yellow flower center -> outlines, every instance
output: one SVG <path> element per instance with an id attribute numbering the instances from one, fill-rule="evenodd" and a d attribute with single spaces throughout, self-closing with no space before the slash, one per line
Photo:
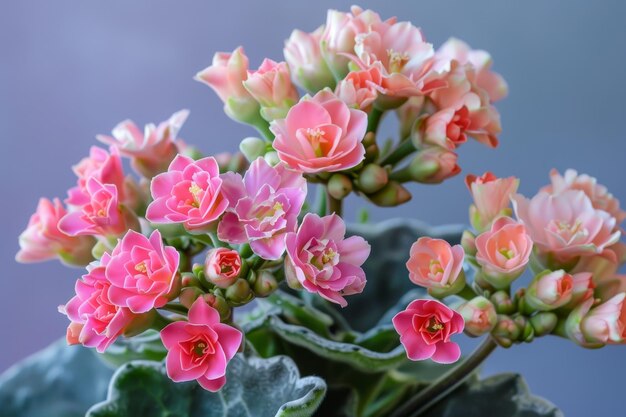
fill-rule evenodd
<path id="1" fill-rule="evenodd" d="M 387 51 L 389 63 L 389 71 L 398 73 L 401 72 L 403 68 L 410 59 L 409 55 L 405 52 L 403 53 L 397 52 L 392 49 L 388 49 Z"/>
<path id="2" fill-rule="evenodd" d="M 138 272 L 146 274 L 145 273 L 147 272 L 147 268 L 144 261 L 141 262 L 135 265 L 134 269 Z"/>
<path id="3" fill-rule="evenodd" d="M 194 182 L 192 182 L 190 188 L 189 186 L 189 191 L 192 195 L 194 200 L 191 204 L 193 206 L 197 208 L 199 207 L 200 203 L 200 194 L 203 190 Z"/>

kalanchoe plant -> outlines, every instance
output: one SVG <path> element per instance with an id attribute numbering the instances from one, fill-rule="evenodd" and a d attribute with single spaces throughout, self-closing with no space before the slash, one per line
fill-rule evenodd
<path id="1" fill-rule="evenodd" d="M 253 71 L 242 48 L 215 55 L 212 64 L 195 77 L 218 93 L 230 118 L 257 128 L 261 136 L 243 139 L 240 154 L 203 156 L 176 137 L 189 113 L 181 110 L 159 125 L 148 124 L 143 132 L 131 121 L 121 122 L 110 135 L 97 137 L 111 148 L 95 148 L 73 168 L 78 178 L 64 203 L 42 199 L 21 238 L 17 261 L 34 262 L 56 258 L 69 265 L 86 267 L 86 273 L 75 283 L 76 294 L 59 310 L 69 318 L 66 342 L 96 348 L 108 363 L 125 364 L 114 376 L 107 401 L 93 407 L 88 416 L 179 414 L 186 406 L 192 416 L 218 403 L 225 415 L 264 415 L 387 416 L 447 415 L 465 401 L 488 415 L 560 415 L 557 409 L 529 394 L 523 382 L 512 376 L 479 381 L 474 371 L 497 346 L 507 347 L 548 335 L 566 337 L 587 348 L 626 342 L 626 280 L 616 272 L 626 258 L 619 225 L 626 217 L 617 200 L 593 178 L 571 171 L 551 173 L 551 183 L 530 200 L 516 193 L 519 179 L 468 175 L 467 184 L 474 201 L 470 208 L 471 229 L 453 236 L 421 236 L 409 224 L 387 231 L 392 240 L 380 246 L 381 233 L 363 237 L 347 230 L 342 215 L 343 200 L 352 192 L 378 206 L 397 206 L 412 199 L 405 182 L 439 183 L 459 173 L 457 149 L 471 138 L 495 149 L 501 128 L 495 103 L 508 93 L 504 78 L 491 70 L 491 56 L 453 38 L 436 50 L 412 23 L 380 18 L 375 12 L 354 7 L 348 13 L 330 10 L 326 23 L 311 34 L 295 30 L 285 44 L 285 63 L 266 59 Z M 401 137 L 394 143 L 382 143 L 376 135 L 380 120 L 396 113 Z M 475 352 L 463 357 L 457 341 L 461 332 L 485 339 Z M 320 191 L 314 205 L 306 205 L 307 192 L 316 187 Z M 121 157 L 129 158 L 136 177 L 124 173 Z M 141 380 L 142 398 L 134 398 L 133 378 Z M 526 287 L 518 285 L 527 269 L 534 275 Z M 376 266 L 377 257 L 389 258 L 384 270 Z M 271 387 L 268 380 L 279 376 L 284 386 Z M 399 238 L 409 232 L 409 243 Z"/>

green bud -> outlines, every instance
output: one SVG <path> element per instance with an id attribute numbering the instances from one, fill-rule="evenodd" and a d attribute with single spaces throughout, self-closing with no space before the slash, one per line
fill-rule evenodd
<path id="1" fill-rule="evenodd" d="M 240 150 L 247 160 L 251 163 L 259 157 L 264 155 L 266 150 L 266 141 L 256 137 L 247 137 L 242 140 L 239 146 Z"/>
<path id="2" fill-rule="evenodd" d="M 491 334 L 498 343 L 502 346 L 506 348 L 511 346 L 515 340 L 516 342 L 520 335 L 520 329 L 514 320 L 510 317 L 506 315 L 497 315 L 497 323 Z"/>
<path id="3" fill-rule="evenodd" d="M 346 175 L 338 173 L 334 173 L 330 178 L 327 185 L 327 189 L 330 195 L 337 200 L 341 200 L 351 193 L 353 188 L 352 182 Z"/>
<path id="4" fill-rule="evenodd" d="M 409 201 L 412 197 L 410 193 L 405 187 L 394 181 L 391 181 L 379 191 L 367 197 L 375 204 L 382 207 L 394 207 Z"/>
<path id="5" fill-rule="evenodd" d="M 182 290 L 179 296 L 179 300 L 181 304 L 189 309 L 193 304 L 196 299 L 204 293 L 200 288 L 196 287 L 186 287 L 182 289 Z"/>
<path id="6" fill-rule="evenodd" d="M 278 283 L 274 275 L 269 272 L 270 271 L 262 270 L 258 272 L 258 274 L 253 286 L 254 292 L 258 297 L 266 297 L 275 291 L 278 287 Z"/>
<path id="7" fill-rule="evenodd" d="M 475 243 L 475 236 L 470 230 L 465 230 L 462 235 L 461 240 L 461 244 L 466 254 L 472 256 L 476 256 L 477 250 Z"/>
<path id="8" fill-rule="evenodd" d="M 239 278 L 231 285 L 226 289 L 226 298 L 231 305 L 235 306 L 239 306 L 244 305 L 248 303 L 254 298 L 254 294 L 251 289 L 249 283 L 245 279 Z"/>
<path id="9" fill-rule="evenodd" d="M 380 166 L 375 164 L 367 164 L 359 174 L 358 183 L 358 188 L 366 194 L 372 194 L 382 189 L 389 181 L 387 170 Z"/>
<path id="10" fill-rule="evenodd" d="M 268 164 L 272 166 L 276 166 L 280 161 L 277 152 L 273 151 L 271 151 L 266 153 L 264 158 Z"/>
<path id="11" fill-rule="evenodd" d="M 508 293 L 504 291 L 500 290 L 491 295 L 490 299 L 493 303 L 498 314 L 511 314 L 515 312 L 517 308 L 516 304 L 511 300 Z"/>
<path id="12" fill-rule="evenodd" d="M 131 322 L 125 327 L 123 334 L 126 337 L 130 337 L 138 335 L 144 332 L 150 328 L 153 324 L 158 314 L 156 310 L 153 309 L 145 313 L 133 315 Z"/>
<path id="13" fill-rule="evenodd" d="M 529 319 L 530 323 L 534 329 L 536 337 L 540 337 L 549 334 L 553 331 L 556 326 L 558 321 L 558 317 L 554 313 L 550 312 L 540 312 Z"/>
<path id="14" fill-rule="evenodd" d="M 220 318 L 222 322 L 229 320 L 232 314 L 232 309 L 229 305 L 227 301 L 221 296 L 217 294 L 204 294 L 203 297 L 205 301 L 209 305 L 217 310 L 220 315 Z"/>
<path id="15" fill-rule="evenodd" d="M 520 334 L 518 338 L 519 341 L 530 342 L 534 339 L 534 330 L 532 326 L 527 319 L 523 316 L 519 315 L 520 316 L 516 316 L 514 320 L 520 330 Z"/>

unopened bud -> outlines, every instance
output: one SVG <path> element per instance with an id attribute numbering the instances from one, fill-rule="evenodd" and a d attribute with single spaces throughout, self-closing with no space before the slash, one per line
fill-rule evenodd
<path id="1" fill-rule="evenodd" d="M 475 235 L 471 232 L 469 230 L 465 230 L 462 235 L 461 240 L 461 244 L 466 254 L 471 256 L 475 256 L 477 252 L 475 241 Z"/>
<path id="2" fill-rule="evenodd" d="M 256 279 L 253 286 L 254 292 L 258 297 L 266 297 L 272 293 L 278 288 L 278 284 L 274 275 L 267 271 L 263 270 L 258 272 Z"/>
<path id="3" fill-rule="evenodd" d="M 493 304 L 484 297 L 478 296 L 464 303 L 457 309 L 458 313 L 462 315 L 465 321 L 465 332 L 472 336 L 480 336 L 490 332 L 495 326 L 497 322 L 497 315 Z"/>
<path id="4" fill-rule="evenodd" d="M 217 310 L 220 315 L 221 322 L 226 321 L 231 317 L 232 313 L 232 309 L 227 302 L 222 296 L 214 294 L 205 294 L 201 297 L 203 297 L 206 303 Z"/>
<path id="5" fill-rule="evenodd" d="M 412 196 L 408 190 L 400 184 L 394 181 L 391 181 L 379 191 L 367 197 L 375 204 L 382 207 L 391 207 L 400 205 L 410 200 Z"/>
<path id="6" fill-rule="evenodd" d="M 492 335 L 497 342 L 502 346 L 506 348 L 511 346 L 513 342 L 517 341 L 520 335 L 520 330 L 518 326 L 512 318 L 506 315 L 498 315 L 498 320 L 496 325 L 492 332 Z"/>
<path id="7" fill-rule="evenodd" d="M 277 152 L 273 151 L 270 151 L 265 154 L 264 158 L 269 165 L 274 166 L 278 165 L 280 162 Z"/>
<path id="8" fill-rule="evenodd" d="M 358 188 L 366 194 L 372 194 L 382 189 L 389 181 L 387 170 L 380 166 L 375 164 L 367 164 L 359 174 L 358 183 Z"/>
<path id="9" fill-rule="evenodd" d="M 490 298 L 495 307 L 498 314 L 513 314 L 516 310 L 516 305 L 511 299 L 506 291 L 498 291 L 492 294 Z"/>
<path id="10" fill-rule="evenodd" d="M 534 338 L 534 329 L 530 323 L 525 317 L 520 315 L 520 316 L 515 317 L 514 321 L 517 325 L 520 331 L 518 339 L 520 341 L 527 342 L 531 342 Z"/>
<path id="11" fill-rule="evenodd" d="M 351 193 L 353 187 L 352 182 L 346 175 L 338 173 L 334 173 L 330 178 L 327 184 L 327 189 L 330 195 L 337 200 L 341 200 Z"/>
<path id="12" fill-rule="evenodd" d="M 241 152 L 250 163 L 254 161 L 259 157 L 264 155 L 267 147 L 267 142 L 259 138 L 255 137 L 247 137 L 242 140 L 239 146 Z"/>
<path id="13" fill-rule="evenodd" d="M 189 309 L 193 303 L 199 296 L 203 294 L 203 291 L 196 287 L 184 287 L 179 296 L 179 300 L 181 304 Z"/>
<path id="14" fill-rule="evenodd" d="M 458 155 L 443 148 L 433 147 L 419 151 L 411 162 L 408 168 L 412 180 L 417 182 L 435 184 L 440 183 L 446 179 L 456 175 L 462 171 L 457 164 Z"/>
<path id="15" fill-rule="evenodd" d="M 525 303 L 531 308 L 535 310 L 550 311 L 565 305 L 570 302 L 572 296 L 573 280 L 571 275 L 562 270 L 554 271 L 547 270 L 535 276 L 528 288 L 525 295 Z"/>
<path id="16" fill-rule="evenodd" d="M 123 335 L 126 337 L 130 337 L 135 336 L 142 333 L 150 328 L 153 324 L 158 313 L 155 309 L 154 309 L 142 314 L 135 314 L 130 322 L 124 329 Z"/>
<path id="17" fill-rule="evenodd" d="M 226 298 L 231 305 L 235 306 L 239 306 L 244 305 L 248 303 L 254 298 L 254 294 L 251 289 L 249 283 L 244 279 L 241 278 L 236 280 L 233 284 L 226 289 Z"/>
<path id="18" fill-rule="evenodd" d="M 553 331 L 556 326 L 558 321 L 558 317 L 554 313 L 550 312 L 540 312 L 529 319 L 530 323 L 534 329 L 536 337 L 540 337 L 549 334 Z"/>

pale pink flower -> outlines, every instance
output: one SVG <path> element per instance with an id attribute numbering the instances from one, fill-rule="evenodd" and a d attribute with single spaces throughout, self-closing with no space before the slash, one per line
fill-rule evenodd
<path id="1" fill-rule="evenodd" d="M 294 30 L 291 34 L 289 39 L 285 42 L 284 53 L 285 59 L 288 64 L 291 71 L 291 75 L 295 83 L 304 89 L 314 93 L 327 87 L 333 88 L 336 82 L 321 53 L 320 44 L 322 34 L 324 27 L 322 26 L 310 34 L 299 30 Z"/>
<path id="2" fill-rule="evenodd" d="M 215 159 L 211 157 L 204 158 L 197 161 L 179 154 L 171 163 L 167 172 L 158 175 L 151 180 L 151 193 L 154 200 L 147 208 L 146 217 L 149 221 L 156 223 L 182 223 L 187 230 L 199 233 L 210 227 L 225 211 L 229 203 L 222 191 L 222 180 L 219 173 L 219 168 Z"/>
<path id="3" fill-rule="evenodd" d="M 348 306 L 344 296 L 361 293 L 366 283 L 366 277 L 362 267 L 370 252 L 370 246 L 361 236 L 353 236 L 345 238 L 346 229 L 343 220 L 338 216 L 334 214 L 323 217 L 308 212 L 297 232 L 287 234 L 285 238 L 287 253 L 285 260 L 285 275 L 290 286 L 294 288 L 303 288 L 343 307 Z"/>
<path id="4" fill-rule="evenodd" d="M 299 99 L 298 93 L 290 78 L 289 69 L 285 62 L 278 63 L 270 59 L 265 59 L 256 71 L 249 71 L 247 79 L 242 83 L 248 91 L 259 103 L 261 107 L 261 114 L 263 118 L 269 121 L 279 118 L 284 118 L 288 111 Z"/>
<path id="5" fill-rule="evenodd" d="M 476 237 L 475 242 L 477 250 L 476 260 L 481 266 L 486 280 L 497 288 L 505 288 L 524 271 L 529 261 L 533 246 L 533 242 L 524 225 L 516 222 L 508 217 L 501 217 L 493 223 L 490 230 L 483 233 Z"/>
<path id="6" fill-rule="evenodd" d="M 297 218 L 306 197 L 306 181 L 300 173 L 286 168 L 282 163 L 272 168 L 262 157 L 253 162 L 243 178 L 238 173 L 223 173 L 223 193 L 230 204 L 218 227 L 218 238 L 222 241 L 234 244 L 250 243 L 252 250 L 264 259 L 275 260 L 281 257 L 285 249 L 284 237 L 286 233 L 295 231 L 297 224 Z"/>
<path id="7" fill-rule="evenodd" d="M 76 165 L 71 167 L 78 178 L 77 185 L 68 191 L 68 198 L 65 200 L 68 205 L 80 207 L 90 202 L 90 198 L 87 188 L 87 183 L 89 179 L 93 177 L 103 184 L 110 184 L 116 186 L 118 193 L 118 199 L 124 203 L 126 199 L 126 191 L 125 180 L 120 156 L 117 146 L 110 146 L 110 153 L 103 149 L 95 146 L 91 146 L 89 157 L 84 158 Z"/>
<path id="8" fill-rule="evenodd" d="M 574 283 L 573 277 L 563 270 L 551 271 L 547 270 L 537 275 L 528 287 L 525 296 L 525 302 L 532 308 L 544 311 L 549 311 L 566 305 L 571 301 Z"/>
<path id="9" fill-rule="evenodd" d="M 510 215 L 510 197 L 516 192 L 519 185 L 519 179 L 515 177 L 499 178 L 489 171 L 481 176 L 468 175 L 465 182 L 473 198 L 474 203 L 470 208 L 470 219 L 473 226 L 476 230 L 481 231 L 488 227 L 494 219 L 502 215 Z"/>
<path id="10" fill-rule="evenodd" d="M 238 278 L 241 268 L 242 261 L 240 255 L 236 250 L 221 247 L 219 248 L 214 248 L 208 251 L 204 265 L 205 265 L 204 273 L 208 281 L 221 288 L 227 288 Z"/>
<path id="11" fill-rule="evenodd" d="M 572 293 L 570 302 L 565 305 L 565 307 L 571 309 L 590 298 L 594 297 L 594 292 L 595 286 L 592 273 L 588 272 L 580 272 L 578 273 L 572 273 Z"/>
<path id="12" fill-rule="evenodd" d="M 568 169 L 562 176 L 555 168 L 550 173 L 551 184 L 545 187 L 540 190 L 552 194 L 557 194 L 566 190 L 582 190 L 589 198 L 594 208 L 606 211 L 616 219 L 618 225 L 622 223 L 626 218 L 626 211 L 621 209 L 619 200 L 612 195 L 605 186 L 598 183 L 597 179 L 586 174 L 580 174 L 572 169 Z"/>
<path id="13" fill-rule="evenodd" d="M 375 67 L 364 70 L 350 72 L 344 79 L 339 82 L 335 90 L 336 96 L 346 103 L 349 107 L 369 111 L 374 102 L 378 96 L 380 86 L 382 82 L 382 75 L 379 69 Z"/>
<path id="14" fill-rule="evenodd" d="M 444 364 L 456 362 L 460 357 L 461 352 L 458 344 L 449 340 L 452 335 L 463 332 L 464 326 L 464 320 L 462 316 L 439 301 L 433 300 L 418 299 L 410 303 L 405 310 L 395 315 L 392 321 L 396 330 L 400 335 L 400 341 L 403 345 L 410 360 L 416 361 L 428 359 Z"/>
<path id="15" fill-rule="evenodd" d="M 111 284 L 106 277 L 105 270 L 110 258 L 105 252 L 100 263 L 95 263 L 87 267 L 88 273 L 76 282 L 75 288 L 76 294 L 65 306 L 60 307 L 60 311 L 68 316 L 71 322 L 68 328 L 67 339 L 69 344 L 80 343 L 87 347 L 94 347 L 102 354 L 131 324 L 136 317 L 128 308 L 118 306 L 111 302 L 108 295 Z"/>
<path id="16" fill-rule="evenodd" d="M 161 330 L 161 339 L 168 352 L 165 360 L 167 373 L 170 379 L 176 382 L 195 380 L 205 389 L 214 392 L 218 391 L 226 382 L 226 370 L 228 362 L 234 357 L 241 344 L 242 338 L 242 333 L 233 327 L 220 323 L 220 316 L 216 309 L 210 307 L 201 296 L 193 304 L 189 311 L 188 320 L 171 323 Z"/>
<path id="17" fill-rule="evenodd" d="M 583 302 L 571 312 L 566 321 L 565 328 L 568 337 L 583 347 L 587 347 L 594 348 L 603 346 L 605 344 L 622 344 L 626 342 L 626 293 L 622 292 L 617 294 L 607 301 L 597 306 L 592 308 L 595 300 L 590 298 Z"/>
<path id="18" fill-rule="evenodd" d="M 457 162 L 459 156 L 455 153 L 440 147 L 430 147 L 417 152 L 412 163 L 417 169 L 413 179 L 418 182 L 424 183 L 437 184 L 460 173 L 461 169 Z"/>
<path id="19" fill-rule="evenodd" d="M 472 336 L 476 337 L 488 333 L 494 328 L 497 323 L 497 315 L 494 304 L 483 296 L 478 296 L 464 303 L 457 308 L 458 313 L 463 317 L 465 325 L 464 331 Z"/>
<path id="20" fill-rule="evenodd" d="M 362 141 L 367 129 L 367 114 L 361 110 L 351 109 L 331 92 L 327 90 L 323 90 L 310 99 L 304 99 L 290 109 L 285 119 L 274 120 L 269 127 L 276 136 L 273 145 L 282 161 L 292 168 L 305 173 L 332 172 L 349 169 L 359 164 L 364 159 L 365 151 Z"/>
<path id="21" fill-rule="evenodd" d="M 248 72 L 249 62 L 242 47 L 239 47 L 231 53 L 219 52 L 214 55 L 212 65 L 206 68 L 197 74 L 195 79 L 211 87 L 224 103 L 224 110 L 226 114 L 234 120 L 249 123 L 253 123 L 260 118 L 259 111 L 259 104 L 244 87 L 243 82 L 248 78 Z"/>
<path id="22" fill-rule="evenodd" d="M 123 234 L 130 228 L 139 229 L 138 221 L 135 215 L 119 205 L 117 187 L 112 184 L 103 184 L 94 177 L 87 180 L 86 191 L 90 198 L 90 200 L 78 210 L 70 212 L 61 219 L 58 226 L 60 230 L 70 236 L 88 235 L 117 236 Z"/>
<path id="23" fill-rule="evenodd" d="M 165 171 L 179 151 L 177 137 L 178 133 L 188 116 L 189 110 L 182 110 L 175 113 L 166 121 L 162 122 L 157 126 L 153 124 L 146 124 L 143 133 L 132 120 L 125 120 L 118 124 L 112 131 L 112 136 L 98 135 L 97 139 L 104 143 L 117 146 L 121 155 L 131 158 L 131 165 L 137 172 L 147 178 L 151 178 L 161 172 Z"/>
<path id="24" fill-rule="evenodd" d="M 471 64 L 475 75 L 475 82 L 478 87 L 484 90 L 488 93 L 490 101 L 493 102 L 500 100 L 506 96 L 508 92 L 508 87 L 506 82 L 501 75 L 491 70 L 493 62 L 489 53 L 483 50 L 472 50 L 468 44 L 456 38 L 451 38 L 438 48 L 436 52 L 436 59 L 443 61 L 450 61 L 454 60 L 462 65 Z"/>
<path id="25" fill-rule="evenodd" d="M 93 238 L 86 236 L 71 237 L 59 230 L 59 222 L 68 213 L 59 199 L 49 200 L 41 197 L 35 213 L 31 216 L 27 227 L 19 236 L 20 249 L 16 256 L 16 260 L 23 263 L 40 262 L 57 258 L 66 264 L 83 266 L 88 264 L 92 259 L 91 250 L 96 242 Z"/>
<path id="26" fill-rule="evenodd" d="M 558 194 L 550 195 L 544 191 L 540 192 L 530 200 L 518 194 L 512 197 L 514 210 L 519 220 L 525 224 L 531 237 L 535 244 L 544 255 L 549 253 L 554 255 L 558 261 L 566 261 L 578 256 L 585 256 L 604 253 L 605 249 L 619 241 L 620 232 L 615 230 L 616 222 L 615 218 L 605 211 L 595 209 L 587 195 L 583 191 L 575 190 L 566 190 Z"/>
<path id="27" fill-rule="evenodd" d="M 465 286 L 465 281 L 463 272 L 464 250 L 460 245 L 451 246 L 447 241 L 440 239 L 435 239 L 428 237 L 421 237 L 411 246 L 410 253 L 410 257 L 406 264 L 409 274 L 409 279 L 415 284 L 448 295 L 453 294 L 461 290 Z"/>
<path id="28" fill-rule="evenodd" d="M 143 313 L 155 308 L 163 307 L 170 299 L 176 298 L 179 284 L 178 269 L 180 255 L 174 247 L 164 246 L 160 233 L 157 229 L 148 237 L 131 230 L 120 240 L 114 249 L 106 266 L 106 277 L 111 285 L 108 294 L 110 301 L 114 304 L 121 307 L 128 307 L 133 313 Z"/>

